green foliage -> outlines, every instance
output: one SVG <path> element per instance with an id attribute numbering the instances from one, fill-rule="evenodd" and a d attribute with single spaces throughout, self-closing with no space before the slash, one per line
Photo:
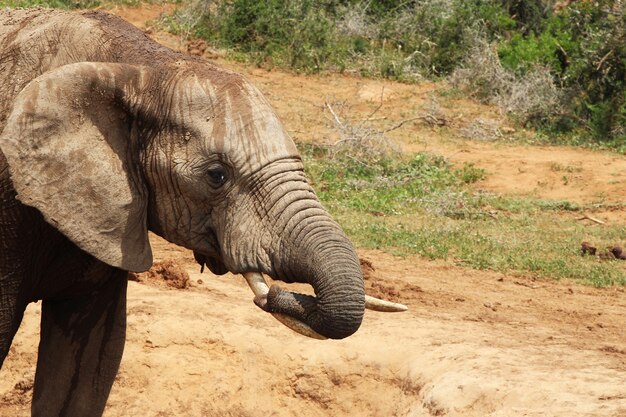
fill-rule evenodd
<path id="1" fill-rule="evenodd" d="M 252 54 L 258 63 L 276 60 L 279 65 L 283 65 L 296 69 L 319 71 L 330 58 L 337 60 L 339 53 L 332 47 L 331 32 L 332 22 L 326 15 L 324 7 L 317 2 L 306 0 L 291 2 L 276 0 L 261 2 L 250 0 L 236 0 L 219 5 L 215 36 L 219 38 L 225 46 L 234 47 Z"/>
<path id="2" fill-rule="evenodd" d="M 501 46 L 499 50 L 500 59 L 504 67 L 519 72 L 526 72 L 536 64 L 541 63 L 558 71 L 562 70 L 557 51 L 559 51 L 559 40 L 549 32 L 545 32 L 538 35 L 532 33 L 526 37 L 520 33 L 513 34 L 510 40 Z"/>
<path id="3" fill-rule="evenodd" d="M 309 0 L 286 1 L 282 0 L 272 0 L 265 2 L 249 0 L 214 1 L 208 0 L 200 0 L 186 5 L 164 20 L 166 27 L 176 33 L 188 32 L 226 48 L 242 53 L 258 65 L 287 67 L 296 70 L 315 72 L 328 68 L 341 69 L 342 63 L 351 47 L 363 49 L 364 45 L 358 42 L 350 44 L 332 38 L 334 21 L 331 16 L 335 6 L 333 1 L 320 2 Z"/>
<path id="4" fill-rule="evenodd" d="M 583 129 L 588 137 L 599 142 L 606 142 L 617 148 L 626 146 L 626 16 L 621 5 L 612 0 L 590 2 L 574 2 L 566 9 L 547 18 L 544 23 L 544 28 L 538 35 L 517 33 L 500 45 L 499 52 L 504 66 L 520 73 L 539 63 L 551 68 L 553 76 L 564 92 L 564 112 L 553 118 L 550 128 L 555 132 L 575 132 Z"/>
<path id="5" fill-rule="evenodd" d="M 402 52 L 407 68 L 418 70 L 424 75 L 446 75 L 456 67 L 478 35 L 492 39 L 497 35 L 513 27 L 514 23 L 506 14 L 498 2 L 476 0 L 470 1 L 448 0 L 436 0 L 428 2 L 411 2 L 380 17 L 378 41 L 387 47 Z"/>
<path id="6" fill-rule="evenodd" d="M 167 26 L 175 32 L 189 25 L 192 33 L 225 47 L 245 52 L 256 64 L 270 66 L 277 65 L 303 71 L 348 70 L 369 76 L 406 80 L 416 79 L 420 77 L 445 74 L 455 67 L 478 32 L 490 37 L 514 27 L 514 21 L 508 17 L 498 1 L 489 0 L 447 0 L 395 2 L 350 1 L 274 0 L 260 2 L 249 0 L 199 0 L 187 4 L 168 19 Z"/>
<path id="7" fill-rule="evenodd" d="M 502 3 L 509 15 L 513 17 L 516 22 L 516 26 L 519 31 L 524 34 L 536 33 L 540 32 L 544 25 L 544 19 L 550 13 L 550 9 L 544 0 L 503 0 Z"/>
<path id="8" fill-rule="evenodd" d="M 317 157 L 309 160 L 308 169 L 314 180 L 314 184 L 322 200 L 335 201 L 336 206 L 370 213 L 387 214 L 398 214 L 416 208 L 423 199 L 435 190 L 441 190 L 475 182 L 484 177 L 484 171 L 468 163 L 460 168 L 454 168 L 443 158 L 421 153 L 406 161 L 384 158 L 375 162 L 356 159 L 347 154 L 339 154 L 331 158 L 327 148 L 306 147 L 306 152 L 309 156 L 315 153 Z"/>

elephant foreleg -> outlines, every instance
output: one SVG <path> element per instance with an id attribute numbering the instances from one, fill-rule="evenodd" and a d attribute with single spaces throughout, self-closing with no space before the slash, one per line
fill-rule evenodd
<path id="1" fill-rule="evenodd" d="M 103 411 L 122 356 L 125 339 L 127 272 L 110 268 L 105 285 L 88 296 L 72 299 L 54 300 L 44 300 L 42 308 L 41 335 L 32 406 L 32 416 L 100 416 Z"/>
<path id="2" fill-rule="evenodd" d="M 25 308 L 25 304 L 18 302 L 18 285 L 20 281 L 12 278 L 11 276 L 5 275 L 0 276 L 0 369 L 4 360 L 8 353 L 13 338 L 21 323 Z"/>

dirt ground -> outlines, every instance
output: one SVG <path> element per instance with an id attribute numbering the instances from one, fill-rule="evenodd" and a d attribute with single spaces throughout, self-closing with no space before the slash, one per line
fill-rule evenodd
<path id="1" fill-rule="evenodd" d="M 175 277 L 162 282 L 154 274 L 129 283 L 128 334 L 124 358 L 104 415 L 111 417 L 144 416 L 606 416 L 626 416 L 626 296 L 624 287 L 597 289 L 566 282 L 556 282 L 460 268 L 444 262 L 431 262 L 418 257 L 398 258 L 379 251 L 359 250 L 359 255 L 374 267 L 365 269 L 367 292 L 408 304 L 409 312 L 390 314 L 367 312 L 360 331 L 343 341 L 315 341 L 295 334 L 253 305 L 252 297 L 241 276 L 201 274 L 190 252 L 151 235 L 156 260 L 176 269 Z M 388 133 L 405 152 L 429 151 L 446 156 L 453 162 L 472 162 L 487 171 L 487 178 L 477 187 L 496 192 L 582 202 L 619 203 L 626 199 L 626 158 L 614 154 L 576 149 L 511 145 L 461 137 L 472 126 L 498 126 L 496 135 L 515 135 L 495 109 L 451 98 L 435 110 L 432 93 L 441 86 L 431 84 L 409 85 L 339 76 L 302 76 L 252 68 L 227 62 L 209 49 L 210 57 L 247 75 L 263 90 L 295 139 L 329 143 L 336 139 L 325 103 L 350 111 L 352 121 L 365 120 L 383 130 L 406 120 L 405 125 Z M 0 374 L 0 416 L 28 416 L 36 358 L 39 305 L 31 305 Z M 123 8 L 114 11 L 141 27 L 163 9 L 153 4 L 140 10 Z M 613 224 L 626 224 L 624 209 L 595 211 L 593 215 Z M 151 35 L 171 47 L 180 47 L 180 38 L 152 31 Z M 426 114 L 446 121 L 443 127 L 432 126 Z M 304 286 L 290 285 L 295 290 L 305 290 Z"/>

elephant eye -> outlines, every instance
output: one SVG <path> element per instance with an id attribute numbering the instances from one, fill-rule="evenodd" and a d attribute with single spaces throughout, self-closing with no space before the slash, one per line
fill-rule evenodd
<path id="1" fill-rule="evenodd" d="M 215 188 L 220 188 L 228 180 L 227 173 L 226 169 L 221 166 L 215 166 L 208 169 L 208 175 L 209 181 L 211 186 Z"/>

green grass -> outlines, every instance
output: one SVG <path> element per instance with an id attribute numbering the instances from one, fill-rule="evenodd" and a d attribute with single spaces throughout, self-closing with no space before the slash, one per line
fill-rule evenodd
<path id="1" fill-rule="evenodd" d="M 347 154 L 332 154 L 320 146 L 300 145 L 308 172 L 320 198 L 359 247 L 380 249 L 401 256 L 417 254 L 426 258 L 449 260 L 461 266 L 556 279 L 570 279 L 597 286 L 626 285 L 626 263 L 580 256 L 580 243 L 585 240 L 592 242 L 600 251 L 626 238 L 626 227 L 584 224 L 576 220 L 577 212 L 595 208 L 581 206 L 568 201 L 510 197 L 478 192 L 471 187 L 472 183 L 484 177 L 484 172 L 471 165 L 456 167 L 441 158 L 426 154 L 419 154 L 407 159 L 380 158 L 366 161 L 356 159 Z"/>

